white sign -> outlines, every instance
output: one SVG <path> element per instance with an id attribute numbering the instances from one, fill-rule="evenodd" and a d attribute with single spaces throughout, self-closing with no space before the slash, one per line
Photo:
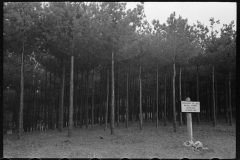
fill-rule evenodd
<path id="1" fill-rule="evenodd" d="M 181 111 L 184 112 L 200 112 L 200 102 L 186 101 L 181 101 Z"/>

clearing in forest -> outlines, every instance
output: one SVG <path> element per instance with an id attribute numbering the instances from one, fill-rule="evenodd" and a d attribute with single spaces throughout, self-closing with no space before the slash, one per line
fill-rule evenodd
<path id="1" fill-rule="evenodd" d="M 4 148 L 3 152 L 4 158 L 64 158 L 62 157 L 71 158 L 150 158 L 207 158 L 205 159 L 216 158 L 224 159 L 235 158 L 236 154 L 236 125 L 230 126 L 225 123 L 219 123 L 217 127 L 212 127 L 212 122 L 201 122 L 201 126 L 193 123 L 193 140 L 202 142 L 204 146 L 208 148 L 207 150 L 194 150 L 182 144 L 187 140 L 187 129 L 186 125 L 178 126 L 177 132 L 173 132 L 173 127 L 171 123 L 164 127 L 161 121 L 158 128 L 155 127 L 155 123 L 147 122 L 143 124 L 143 129 L 141 132 L 139 128 L 139 123 L 129 123 L 129 128 L 125 128 L 125 124 L 120 123 L 120 126 L 115 128 L 115 135 L 110 135 L 110 129 L 104 131 L 103 126 L 97 125 L 89 126 L 88 130 L 84 128 L 73 128 L 73 135 L 70 139 L 67 135 L 68 130 L 65 127 L 62 133 L 55 130 L 37 131 L 24 134 L 21 140 L 17 140 L 17 134 L 8 135 L 4 135 Z"/>

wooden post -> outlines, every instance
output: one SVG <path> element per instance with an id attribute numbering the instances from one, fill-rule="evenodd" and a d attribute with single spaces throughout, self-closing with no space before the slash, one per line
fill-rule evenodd
<path id="1" fill-rule="evenodd" d="M 192 124 L 192 118 L 191 113 L 186 113 L 187 117 L 187 125 L 188 139 L 191 141 L 193 141 Z M 188 98 L 187 96 L 186 101 L 191 101 L 189 97 Z"/>

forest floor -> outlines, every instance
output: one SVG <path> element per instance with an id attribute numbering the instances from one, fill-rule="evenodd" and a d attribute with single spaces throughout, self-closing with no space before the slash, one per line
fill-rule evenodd
<path id="1" fill-rule="evenodd" d="M 143 128 L 140 132 L 139 123 L 129 123 L 129 128 L 125 128 L 125 123 L 120 123 L 119 127 L 115 127 L 115 134 L 111 136 L 109 127 L 105 132 L 104 129 L 104 125 L 101 126 L 97 124 L 93 126 L 89 125 L 88 129 L 84 128 L 73 128 L 73 135 L 70 139 L 67 135 L 68 131 L 65 127 L 62 133 L 61 133 L 56 130 L 48 130 L 25 133 L 20 141 L 17 138 L 17 134 L 4 135 L 3 148 L 3 152 L 4 158 L 191 158 L 205 158 L 203 159 L 217 158 L 224 159 L 235 158 L 236 154 L 236 126 L 234 121 L 233 126 L 229 126 L 226 122 L 218 123 L 218 126 L 214 127 L 212 126 L 212 122 L 201 122 L 201 125 L 197 125 L 194 121 L 193 126 L 193 140 L 202 142 L 204 147 L 209 148 L 205 150 L 195 150 L 185 146 L 182 144 L 189 139 L 187 139 L 187 126 L 185 125 L 177 127 L 177 132 L 173 132 L 173 124 L 168 122 L 167 126 L 163 126 L 163 122 L 159 121 L 159 127 L 155 128 L 155 123 L 150 122 L 143 122 Z"/>

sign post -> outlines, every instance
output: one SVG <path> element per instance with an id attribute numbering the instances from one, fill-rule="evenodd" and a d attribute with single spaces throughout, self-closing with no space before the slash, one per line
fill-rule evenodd
<path id="1" fill-rule="evenodd" d="M 193 141 L 192 123 L 192 119 L 191 112 L 200 112 L 200 102 L 191 102 L 190 98 L 188 97 L 187 96 L 186 101 L 181 101 L 181 108 L 182 112 L 186 112 L 187 120 L 187 125 L 188 139 L 191 141 Z"/>

